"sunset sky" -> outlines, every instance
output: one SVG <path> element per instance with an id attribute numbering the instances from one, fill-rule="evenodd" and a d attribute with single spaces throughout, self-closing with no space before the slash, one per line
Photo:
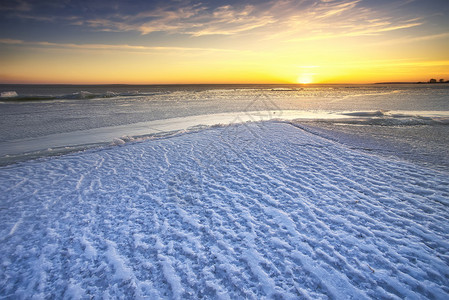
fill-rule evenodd
<path id="1" fill-rule="evenodd" d="M 161 1 L 67 0 L 63 1 L 29 0 L 1 0 L 0 5 L 0 83 L 70 83 L 102 84 L 117 83 L 140 84 L 223 83 L 369 83 L 383 81 L 424 81 L 432 78 L 449 80 L 449 0 L 358 0 L 338 1 L 334 0 L 264 1 L 201 1 L 167 0 Z"/>

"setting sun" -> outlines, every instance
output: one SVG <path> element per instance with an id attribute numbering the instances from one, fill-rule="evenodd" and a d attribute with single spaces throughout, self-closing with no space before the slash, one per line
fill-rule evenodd
<path id="1" fill-rule="evenodd" d="M 184 299 L 304 299 L 406 299 L 449 299 L 449 21 L 449 0 L 0 0 L 0 300 L 37 298 Z"/>
<path id="2" fill-rule="evenodd" d="M 297 83 L 302 84 L 308 84 L 313 83 L 313 78 L 311 74 L 304 74 L 300 75 L 297 79 Z"/>
<path id="3" fill-rule="evenodd" d="M 295 83 L 299 84 L 336 83 L 416 82 L 435 78 L 448 78 L 449 58 L 446 51 L 449 40 L 447 18 L 441 14 L 448 9 L 447 0 L 434 0 L 436 5 L 429 5 L 427 1 L 383 1 L 381 6 L 376 0 L 234 1 L 142 1 L 132 5 L 125 1 L 117 1 L 113 8 L 106 0 L 95 0 L 95 5 L 54 6 L 45 1 L 11 0 L 0 6 L 0 83 L 121 84 L 160 84 Z"/>

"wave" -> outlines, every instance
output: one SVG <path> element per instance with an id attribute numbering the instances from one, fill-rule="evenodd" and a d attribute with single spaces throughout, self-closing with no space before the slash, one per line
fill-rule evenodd
<path id="1" fill-rule="evenodd" d="M 81 91 L 69 94 L 61 95 L 20 95 L 15 91 L 9 91 L 5 92 L 1 92 L 0 97 L 2 101 L 38 101 L 61 100 L 75 100 L 107 98 L 122 97 L 148 96 L 160 95 L 160 92 L 144 93 L 137 91 L 132 91 L 119 93 L 111 91 L 109 91 L 102 93 L 94 93 L 86 91 Z"/>
<path id="2" fill-rule="evenodd" d="M 5 92 L 1 92 L 0 97 L 1 98 L 11 98 L 16 97 L 18 96 L 17 92 L 13 91 L 7 91 Z"/>

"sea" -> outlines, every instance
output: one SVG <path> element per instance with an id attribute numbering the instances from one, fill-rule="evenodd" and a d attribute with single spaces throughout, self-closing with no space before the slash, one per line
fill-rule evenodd
<path id="1" fill-rule="evenodd" d="M 166 138 L 175 135 L 204 130 L 216 126 L 229 126 L 235 123 L 256 122 L 288 122 L 308 132 L 345 145 L 350 148 L 393 159 L 403 160 L 429 168 L 444 170 L 449 169 L 449 83 L 433 84 L 308 85 L 0 85 L 0 166 L 22 163 L 37 159 L 47 159 L 73 152 L 98 150 L 104 147 L 114 147 L 140 140 Z"/>

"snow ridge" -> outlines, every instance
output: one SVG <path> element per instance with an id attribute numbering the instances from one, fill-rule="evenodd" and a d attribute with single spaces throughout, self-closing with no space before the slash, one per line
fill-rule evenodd
<path id="1" fill-rule="evenodd" d="M 0 294 L 4 298 L 64 298 L 195 299 L 204 298 L 235 299 L 239 298 L 258 299 L 273 298 L 296 299 L 350 299 L 449 298 L 449 177 L 447 172 L 423 168 L 399 160 L 395 161 L 353 150 L 283 122 L 262 122 L 209 129 L 200 132 L 163 139 L 131 143 L 126 145 L 8 166 L 0 169 Z"/>

